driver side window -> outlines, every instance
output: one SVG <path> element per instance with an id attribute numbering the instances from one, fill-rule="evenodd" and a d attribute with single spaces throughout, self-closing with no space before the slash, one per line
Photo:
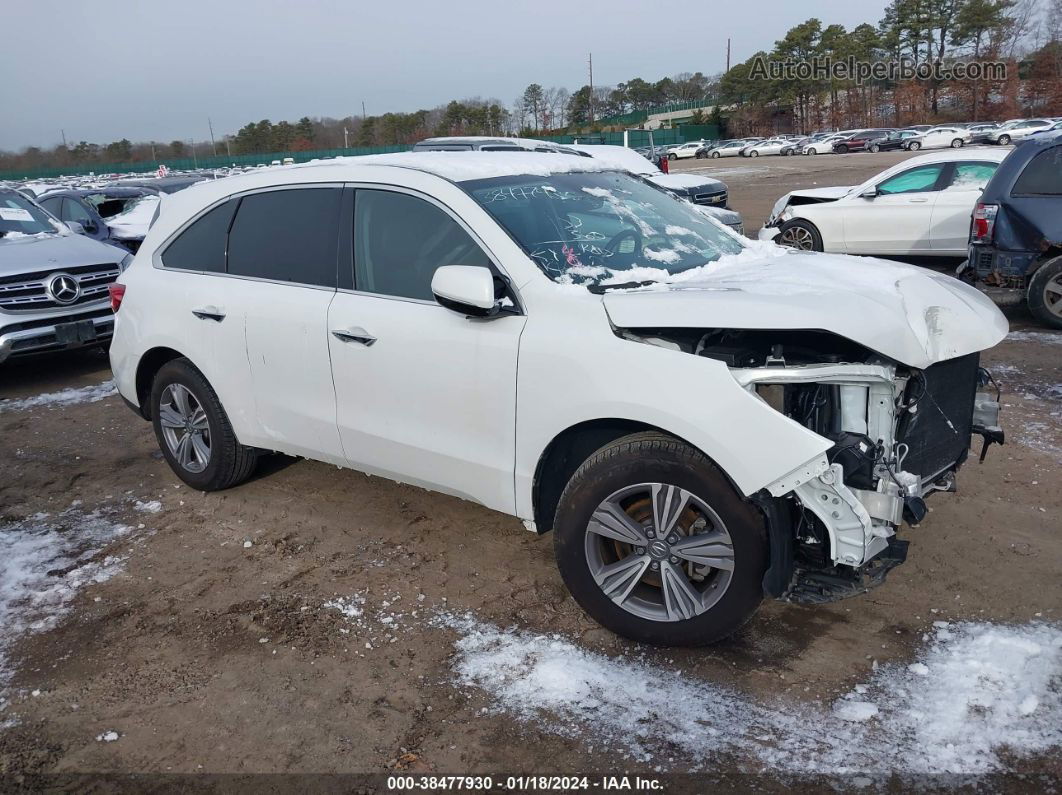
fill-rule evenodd
<path id="1" fill-rule="evenodd" d="M 893 176 L 878 184 L 877 189 L 879 194 L 888 195 L 934 191 L 938 189 L 937 184 L 944 167 L 942 164 L 936 164 L 917 167 Z"/>
<path id="2" fill-rule="evenodd" d="M 355 200 L 354 237 L 355 259 L 355 289 L 361 292 L 432 301 L 431 282 L 436 268 L 448 265 L 469 265 L 489 268 L 491 263 L 484 251 L 458 223 L 440 208 L 420 198 L 402 193 L 384 190 L 358 189 Z"/>

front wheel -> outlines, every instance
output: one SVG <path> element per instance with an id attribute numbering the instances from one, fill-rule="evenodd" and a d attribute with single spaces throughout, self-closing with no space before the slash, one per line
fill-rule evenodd
<path id="1" fill-rule="evenodd" d="M 706 156 L 705 152 L 699 151 L 695 154 L 696 159 L 704 159 Z"/>
<path id="2" fill-rule="evenodd" d="M 669 161 L 673 161 L 677 159 L 677 155 L 674 153 L 669 153 L 668 156 Z"/>
<path id="3" fill-rule="evenodd" d="M 806 155 L 814 155 L 818 154 L 817 150 L 813 148 L 810 148 L 803 153 Z"/>
<path id="4" fill-rule="evenodd" d="M 613 632 L 639 642 L 676 646 L 702 646 L 728 637 L 748 621 L 762 599 L 762 579 L 767 563 L 767 545 L 763 519 L 703 454 L 680 441 L 657 431 L 626 436 L 598 450 L 576 471 L 561 497 L 555 524 L 555 550 L 561 575 L 578 604 L 594 619 Z"/>
<path id="5" fill-rule="evenodd" d="M 963 139 L 956 138 L 951 143 L 951 147 L 957 149 L 963 147 L 964 143 Z"/>
<path id="6" fill-rule="evenodd" d="M 823 244 L 820 233 L 814 225 L 801 219 L 796 219 L 787 222 L 781 226 L 779 233 L 776 239 L 778 244 L 784 246 L 806 251 L 823 251 Z"/>
<path id="7" fill-rule="evenodd" d="M 754 150 L 749 153 L 750 158 L 751 157 L 758 157 L 759 155 L 758 151 Z"/>
<path id="8" fill-rule="evenodd" d="M 872 144 L 869 148 L 870 153 L 876 153 L 880 151 L 880 147 L 876 144 Z"/>
<path id="9" fill-rule="evenodd" d="M 1062 257 L 1056 257 L 1040 267 L 1029 280 L 1027 287 L 1027 300 L 1030 311 L 1039 322 L 1049 327 L 1062 329 Z"/>
<path id="10" fill-rule="evenodd" d="M 916 151 L 920 149 L 922 144 L 916 141 L 909 143 L 907 147 L 909 151 Z"/>
<path id="11" fill-rule="evenodd" d="M 1011 141 L 1011 137 L 1005 134 L 998 137 L 998 144 L 1004 146 L 1008 145 Z"/>
<path id="12" fill-rule="evenodd" d="M 157 373 L 152 386 L 150 404 L 154 429 L 162 453 L 177 476 L 191 487 L 204 491 L 213 491 L 228 488 L 246 480 L 252 474 L 257 458 L 257 451 L 239 443 L 216 394 L 202 374 L 185 358 L 169 361 Z"/>
<path id="13" fill-rule="evenodd" d="M 718 158 L 722 155 L 717 151 L 713 151 L 712 153 L 711 151 L 711 157 L 714 158 Z"/>

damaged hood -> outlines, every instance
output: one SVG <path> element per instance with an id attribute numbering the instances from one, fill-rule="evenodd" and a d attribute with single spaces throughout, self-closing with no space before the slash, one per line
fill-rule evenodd
<path id="1" fill-rule="evenodd" d="M 855 186 L 833 186 L 831 187 L 813 188 L 809 189 L 793 191 L 786 195 L 787 199 L 791 197 L 798 197 L 815 198 L 825 200 L 841 198 L 849 193 Z"/>
<path id="2" fill-rule="evenodd" d="M 959 280 L 918 267 L 877 259 L 836 255 L 803 253 L 755 258 L 742 256 L 670 277 L 669 281 L 629 290 L 604 293 L 602 300 L 613 325 L 620 328 L 727 328 L 736 329 L 823 330 L 842 336 L 899 363 L 921 369 L 932 364 L 989 348 L 1001 341 L 1008 331 L 1008 322 L 988 297 Z"/>

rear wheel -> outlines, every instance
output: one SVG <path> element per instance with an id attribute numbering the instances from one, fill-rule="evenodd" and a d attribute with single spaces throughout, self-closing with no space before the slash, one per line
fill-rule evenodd
<path id="1" fill-rule="evenodd" d="M 951 143 L 951 148 L 962 148 L 964 144 L 963 139 L 955 138 Z"/>
<path id="2" fill-rule="evenodd" d="M 704 159 L 706 156 L 705 152 L 701 151 L 699 151 L 695 154 L 696 159 Z"/>
<path id="3" fill-rule="evenodd" d="M 591 617 L 613 632 L 637 641 L 662 645 L 697 646 L 721 640 L 740 628 L 752 615 L 762 598 L 762 578 L 767 564 L 767 545 L 762 517 L 735 490 L 714 465 L 697 450 L 660 432 L 647 432 L 624 437 L 597 451 L 576 471 L 560 499 L 555 526 L 555 549 L 560 573 L 575 599 Z"/>
<path id="4" fill-rule="evenodd" d="M 1030 311 L 1040 323 L 1053 328 L 1062 328 L 1062 257 L 1056 257 L 1040 267 L 1029 280 L 1027 287 L 1027 300 Z"/>
<path id="5" fill-rule="evenodd" d="M 668 156 L 669 161 L 673 161 L 677 159 L 677 155 L 674 153 L 669 153 Z"/>
<path id="6" fill-rule="evenodd" d="M 156 373 L 151 392 L 150 404 L 154 429 L 161 451 L 174 472 L 186 483 L 196 489 L 211 491 L 228 488 L 246 480 L 252 474 L 257 458 L 257 450 L 240 444 L 214 390 L 199 371 L 185 358 L 169 361 Z"/>
<path id="7" fill-rule="evenodd" d="M 783 224 L 776 239 L 779 245 L 790 247 L 800 250 L 823 252 L 823 245 L 820 233 L 814 225 L 807 221 L 800 219 L 795 219 Z"/>
<path id="8" fill-rule="evenodd" d="M 998 140 L 998 144 L 1004 146 L 1008 145 L 1011 141 L 1011 136 L 1004 134 L 999 136 Z"/>
<path id="9" fill-rule="evenodd" d="M 872 153 L 876 153 L 880 151 L 880 148 L 878 144 L 871 144 L 869 147 L 869 151 Z"/>

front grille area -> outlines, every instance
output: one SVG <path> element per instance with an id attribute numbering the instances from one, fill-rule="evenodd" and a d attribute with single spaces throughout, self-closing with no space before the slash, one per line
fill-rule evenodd
<path id="1" fill-rule="evenodd" d="M 975 353 L 933 365 L 922 372 L 922 377 L 913 377 L 908 385 L 906 399 L 908 403 L 915 402 L 917 409 L 904 414 L 897 430 L 897 441 L 908 445 L 908 451 L 902 462 L 902 469 L 918 474 L 925 480 L 951 467 L 962 458 L 969 448 L 975 395 L 977 389 L 979 354 Z"/>
<path id="2" fill-rule="evenodd" d="M 117 262 L 65 268 L 56 268 L 0 277 L 0 309 L 11 311 L 48 309 L 77 305 L 106 298 L 108 285 L 114 282 L 121 273 Z M 74 301 L 66 303 L 57 302 L 49 293 L 47 287 L 51 279 L 59 274 L 69 274 L 77 283 L 80 292 Z"/>
<path id="3" fill-rule="evenodd" d="M 726 191 L 711 193 L 701 193 L 695 194 L 693 198 L 694 203 L 712 206 L 725 206 L 727 201 L 728 196 Z"/>

